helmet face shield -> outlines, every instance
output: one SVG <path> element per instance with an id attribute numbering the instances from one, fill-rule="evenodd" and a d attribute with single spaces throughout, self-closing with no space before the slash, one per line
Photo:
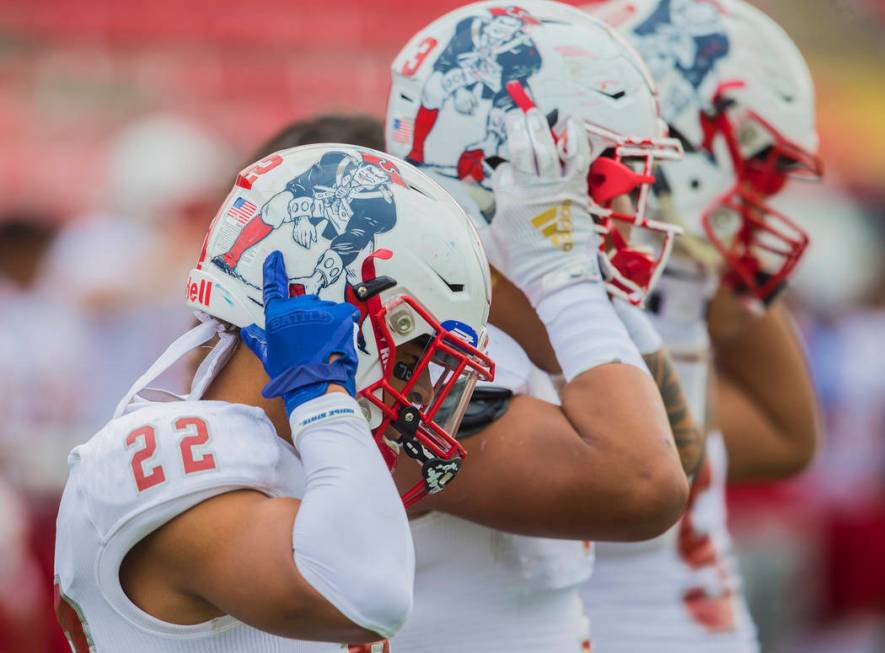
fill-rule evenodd
<path id="1" fill-rule="evenodd" d="M 446 433 L 456 434 L 478 378 L 477 370 L 467 368 L 461 369 L 461 361 L 439 351 L 433 358 L 428 368 L 433 389 L 434 404 L 427 413 L 433 413 L 433 422 Z M 441 358 L 445 359 L 445 363 L 436 362 Z"/>
<path id="2" fill-rule="evenodd" d="M 372 431 L 389 467 L 394 468 L 400 450 L 421 464 L 423 480 L 402 496 L 407 508 L 428 494 L 439 492 L 458 472 L 466 452 L 454 437 L 477 380 L 493 380 L 494 364 L 481 349 L 485 347 L 485 335 L 478 336 L 469 326 L 458 323 L 441 323 L 410 295 L 400 295 L 370 314 L 380 355 L 382 377 L 359 392 L 359 396 L 379 409 L 382 416 L 381 423 Z M 393 333 L 404 334 L 410 332 L 420 334 L 414 343 L 395 344 Z M 398 349 L 403 351 L 410 345 L 414 345 L 406 356 L 398 355 Z"/>
<path id="3" fill-rule="evenodd" d="M 588 190 L 590 198 L 590 210 L 597 222 L 600 232 L 600 259 L 607 278 L 606 282 L 609 293 L 621 297 L 635 305 L 642 305 L 663 271 L 672 249 L 674 237 L 682 231 L 681 227 L 649 219 L 649 201 L 655 179 L 654 168 L 657 160 L 680 160 L 683 154 L 681 144 L 675 139 L 665 138 L 638 140 L 623 137 L 592 124 L 584 123 L 592 144 L 606 146 L 605 151 L 592 162 L 588 176 Z"/>
<path id="4" fill-rule="evenodd" d="M 767 300 L 792 271 L 807 245 L 807 237 L 790 219 L 767 206 L 767 199 L 781 192 L 790 178 L 819 179 L 823 169 L 817 153 L 814 86 L 806 61 L 787 33 L 761 10 L 746 2 L 727 3 L 716 0 L 607 0 L 585 8 L 616 28 L 642 55 L 659 88 L 662 116 L 691 152 L 692 168 L 666 167 L 676 184 L 659 186 L 659 208 L 669 221 L 689 226 L 689 237 L 680 242 L 686 254 L 709 266 L 726 267 L 722 282 L 758 299 Z M 705 159 L 711 171 L 700 170 Z"/>

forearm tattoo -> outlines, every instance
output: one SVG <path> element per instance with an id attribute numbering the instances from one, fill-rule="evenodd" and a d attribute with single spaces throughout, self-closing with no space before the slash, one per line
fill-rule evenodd
<path id="1" fill-rule="evenodd" d="M 692 416 L 677 373 L 666 347 L 643 357 L 660 393 L 667 412 L 669 422 L 684 471 L 690 476 L 696 471 L 702 458 L 704 443 L 704 433 Z"/>

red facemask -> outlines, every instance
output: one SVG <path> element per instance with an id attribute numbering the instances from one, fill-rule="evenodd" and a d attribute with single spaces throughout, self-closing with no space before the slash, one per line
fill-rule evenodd
<path id="1" fill-rule="evenodd" d="M 703 148 L 712 152 L 713 140 L 719 135 L 725 140 L 735 173 L 735 185 L 708 208 L 701 216 L 701 223 L 709 240 L 720 253 L 728 266 L 722 277 L 723 284 L 739 293 L 747 293 L 765 303 L 771 302 L 785 285 L 809 244 L 808 234 L 788 217 L 767 204 L 767 200 L 781 191 L 790 178 L 820 180 L 823 170 L 821 158 L 786 140 L 775 128 L 751 110 L 744 114 L 741 129 L 763 130 L 772 144 L 755 157 L 746 160 L 741 153 L 737 127 L 731 123 L 725 102 L 719 101 L 717 105 L 722 107 L 714 117 L 702 113 L 701 120 L 705 137 Z"/>
<path id="2" fill-rule="evenodd" d="M 664 268 L 671 252 L 674 238 L 682 231 L 677 226 L 649 219 L 647 215 L 649 194 L 655 181 L 653 170 L 656 159 L 677 160 L 683 156 L 680 144 L 675 139 L 658 139 L 638 142 L 612 134 L 593 125 L 585 124 L 589 134 L 609 139 L 613 138 L 613 148 L 594 160 L 588 173 L 588 190 L 591 200 L 591 209 L 600 227 L 601 238 L 600 250 L 607 279 L 607 288 L 610 293 L 621 297 L 635 305 L 642 305 L 653 288 Z M 612 209 L 614 201 L 621 196 L 630 197 L 633 213 L 626 213 Z"/>
<path id="3" fill-rule="evenodd" d="M 403 294 L 383 304 L 377 294 L 357 303 L 362 318 L 370 320 L 378 349 L 382 370 L 381 378 L 357 394 L 379 409 L 383 420 L 372 432 L 390 470 L 395 468 L 400 449 L 420 464 L 423 479 L 402 496 L 404 504 L 409 507 L 427 495 L 441 491 L 460 469 L 467 452 L 454 437 L 477 380 L 491 381 L 494 377 L 494 362 L 478 348 L 485 343 L 472 343 L 455 331 L 444 328 L 437 319 L 412 296 Z M 416 319 L 423 323 L 420 332 L 427 334 L 422 354 L 405 375 L 397 367 L 397 349 L 390 327 L 398 330 L 399 320 L 412 320 L 411 329 L 417 330 Z M 375 277 L 365 266 L 372 266 L 372 258 L 389 258 L 389 251 L 379 250 L 363 264 L 363 280 Z M 392 428 L 397 433 L 394 438 L 387 437 Z"/>

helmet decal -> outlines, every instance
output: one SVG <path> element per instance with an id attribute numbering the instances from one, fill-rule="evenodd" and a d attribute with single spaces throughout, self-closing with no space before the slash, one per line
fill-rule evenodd
<path id="1" fill-rule="evenodd" d="M 306 250 L 317 251 L 316 263 L 313 272 L 302 270 L 301 275 L 290 279 L 290 293 L 295 294 L 317 294 L 326 299 L 340 301 L 348 296 L 347 288 L 360 278 L 359 271 L 352 268 L 374 248 L 376 236 L 392 229 L 396 222 L 396 208 L 390 184 L 405 185 L 395 164 L 384 158 L 366 153 L 360 155 L 339 151 L 329 151 L 308 169 L 297 175 L 260 207 L 235 193 L 228 209 L 221 219 L 225 220 L 231 242 L 225 252 L 212 258 L 211 264 L 228 274 L 243 280 L 237 270 L 242 260 L 251 261 L 262 241 L 277 229 L 291 228 L 291 236 L 296 245 Z M 345 282 L 343 290 L 338 282 L 342 277 Z"/>
<path id="2" fill-rule="evenodd" d="M 392 118 L 396 123 L 396 134 L 402 143 L 411 140 L 411 148 L 405 160 L 420 167 L 428 167 L 445 176 L 482 182 L 488 175 L 486 159 L 497 155 L 504 140 L 504 115 L 516 106 L 506 86 L 513 81 L 528 87 L 530 78 L 541 68 L 541 56 L 531 36 L 532 27 L 541 24 L 529 12 L 517 5 L 491 8 L 459 20 L 452 36 L 433 65 L 433 70 L 423 86 L 418 111 L 413 121 L 401 116 Z M 488 111 L 485 123 L 485 133 L 459 151 L 447 151 L 445 147 L 427 148 L 427 140 L 439 121 L 447 121 L 458 115 L 472 116 Z M 418 44 L 422 61 L 436 46 L 436 39 L 426 40 Z M 408 70 L 401 71 L 404 75 L 413 76 L 421 65 L 407 62 Z"/>
<path id="3" fill-rule="evenodd" d="M 722 21 L 722 7 L 714 0 L 699 3 L 695 0 L 660 0 L 659 4 L 646 19 L 635 27 L 633 43 L 657 80 L 663 80 L 671 69 L 679 73 L 680 81 L 662 87 L 661 106 L 663 117 L 669 122 L 689 107 L 700 103 L 704 105 L 719 82 L 716 72 L 717 62 L 729 54 L 730 43 Z"/>
<path id="4" fill-rule="evenodd" d="M 448 331 L 456 334 L 475 347 L 479 345 L 479 337 L 475 330 L 469 325 L 456 320 L 447 320 L 442 323 L 442 327 Z"/>

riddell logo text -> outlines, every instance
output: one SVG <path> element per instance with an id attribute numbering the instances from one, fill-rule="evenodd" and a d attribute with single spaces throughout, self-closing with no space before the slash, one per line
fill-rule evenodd
<path id="1" fill-rule="evenodd" d="M 186 299 L 192 302 L 196 302 L 204 306 L 209 306 L 212 292 L 213 282 L 202 279 L 197 283 L 188 278 L 186 289 Z"/>
<path id="2" fill-rule="evenodd" d="M 549 240 L 552 246 L 569 252 L 573 246 L 573 224 L 571 216 L 571 203 L 567 200 L 558 207 L 553 207 L 535 216 L 531 221 L 533 226 L 541 233 L 544 238 Z"/>

